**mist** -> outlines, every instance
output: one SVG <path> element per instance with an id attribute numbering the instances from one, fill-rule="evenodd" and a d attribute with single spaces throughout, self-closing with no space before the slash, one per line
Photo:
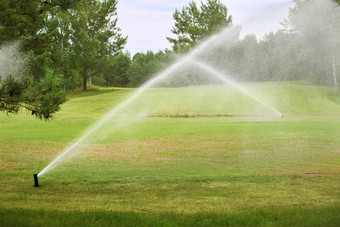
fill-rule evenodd
<path id="1" fill-rule="evenodd" d="M 311 0 L 309 1 L 296 1 L 296 6 L 290 9 L 289 14 L 286 19 L 282 21 L 282 29 L 275 33 L 272 32 L 266 35 L 262 39 L 258 39 L 255 34 L 249 34 L 241 39 L 240 37 L 231 45 L 227 43 L 227 48 L 223 46 L 218 50 L 218 54 L 213 50 L 205 56 L 206 61 L 215 66 L 231 74 L 239 81 L 245 81 L 249 82 L 256 81 L 305 81 L 313 84 L 322 85 L 333 85 L 336 72 L 339 67 L 340 51 L 340 45 L 339 41 L 340 33 L 340 10 L 339 5 L 329 0 Z"/>
<path id="2" fill-rule="evenodd" d="M 4 79 L 10 75 L 16 78 L 21 79 L 26 76 L 26 65 L 25 61 L 20 52 L 20 42 L 16 41 L 18 42 L 13 42 L 5 44 L 1 46 L 0 47 L 0 75 L 1 79 Z"/>

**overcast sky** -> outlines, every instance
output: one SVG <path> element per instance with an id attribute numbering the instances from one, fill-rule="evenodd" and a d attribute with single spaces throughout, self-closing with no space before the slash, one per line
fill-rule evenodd
<path id="1" fill-rule="evenodd" d="M 123 36 L 128 35 L 128 42 L 125 49 L 129 51 L 132 55 L 138 52 L 145 52 L 149 50 L 156 52 L 172 46 L 167 40 L 166 37 L 172 36 L 171 29 L 174 24 L 172 15 L 176 8 L 181 9 L 191 1 L 189 0 L 118 0 L 118 25 L 122 30 Z M 232 15 L 234 24 L 242 25 L 242 35 L 252 33 L 260 36 L 271 31 L 276 31 L 282 26 L 278 23 L 287 17 L 289 9 L 292 5 L 290 0 L 220 0 L 227 6 L 229 15 Z M 197 4 L 202 1 L 196 0 Z"/>

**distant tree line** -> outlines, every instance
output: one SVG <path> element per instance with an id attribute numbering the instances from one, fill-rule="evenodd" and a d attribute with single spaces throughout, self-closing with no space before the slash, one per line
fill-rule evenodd
<path id="1" fill-rule="evenodd" d="M 267 34 L 260 39 L 251 34 L 241 39 L 239 35 L 240 30 L 236 27 L 229 40 L 216 49 L 206 50 L 201 59 L 205 59 L 212 66 L 224 71 L 238 81 L 294 81 L 303 80 L 318 85 L 334 85 L 335 92 L 338 92 L 338 83 L 337 72 L 339 72 L 340 62 L 340 15 L 339 1 L 306 0 L 295 0 L 295 6 L 290 10 L 288 18 L 283 21 L 281 30 Z M 227 9 L 219 0 L 211 0 L 201 4 L 200 10 L 195 2 L 191 2 L 181 10 L 176 10 L 173 15 L 175 22 L 172 32 L 176 38 L 167 38 L 173 44 L 172 50 L 162 53 L 170 56 L 164 59 L 171 59 L 171 55 L 188 52 L 208 36 L 222 28 L 232 25 L 232 17 L 227 15 Z M 137 54 L 132 58 L 131 69 L 127 70 L 128 86 L 136 86 L 149 79 L 151 75 L 163 68 L 164 64 L 161 55 L 150 52 L 146 54 Z"/>
<path id="2" fill-rule="evenodd" d="M 220 67 L 226 68 L 229 73 L 236 76 L 237 80 L 248 81 L 271 81 L 294 80 L 304 80 L 319 85 L 334 85 L 335 92 L 338 92 L 338 82 L 337 75 L 340 65 L 340 30 L 339 22 L 340 20 L 340 6 L 330 1 L 310 0 L 295 0 L 296 6 L 290 10 L 288 18 L 282 23 L 283 28 L 277 32 L 267 34 L 260 41 L 253 35 L 249 35 L 237 41 L 227 53 L 220 56 Z"/>
<path id="3" fill-rule="evenodd" d="M 334 85 L 335 91 L 338 91 L 337 73 L 340 65 L 340 38 L 340 29 L 338 21 L 340 21 L 340 5 L 330 1 L 310 0 L 295 0 L 295 7 L 291 9 L 288 18 L 283 21 L 281 30 L 267 34 L 260 39 L 251 34 L 241 39 L 237 33 L 224 45 L 230 45 L 228 48 L 224 47 L 205 52 L 204 58 L 210 64 L 239 81 L 295 81 L 302 80 L 319 85 Z M 232 18 L 227 13 L 227 9 L 220 1 L 210 0 L 198 7 L 195 2 L 191 2 L 181 10 L 176 10 L 173 15 L 175 22 L 172 32 L 175 37 L 168 37 L 169 42 L 173 44 L 172 49 L 154 53 L 150 51 L 146 53 L 138 53 L 133 56 L 129 64 L 126 57 L 125 73 L 119 73 L 125 77 L 125 84 L 119 84 L 119 77 L 112 74 L 110 78 L 117 78 L 114 83 L 107 84 L 107 80 L 101 84 L 130 86 L 135 88 L 166 67 L 175 58 L 176 54 L 181 54 L 189 51 L 196 46 L 199 42 L 220 29 L 232 25 Z M 238 30 L 236 26 L 234 33 Z"/>
<path id="4" fill-rule="evenodd" d="M 117 87 L 137 87 L 165 68 L 169 65 L 173 58 L 173 52 L 167 50 L 163 51 L 160 51 L 156 53 L 149 51 L 145 53 L 136 53 L 132 58 L 129 52 L 125 53 L 121 52 L 115 56 L 108 59 L 109 63 L 106 68 L 101 75 L 94 78 L 93 83 L 100 86 Z"/>
<path id="5" fill-rule="evenodd" d="M 99 77 L 95 79 L 94 83 L 103 86 L 121 86 L 136 87 L 142 84 L 153 76 L 167 67 L 170 63 L 174 61 L 177 55 L 185 53 L 197 45 L 199 42 L 220 29 L 232 23 L 232 17 L 228 15 L 228 8 L 219 0 L 209 0 L 205 2 L 201 2 L 200 8 L 194 1 L 191 2 L 181 10 L 176 9 L 173 15 L 175 22 L 172 32 L 176 37 L 166 37 L 172 45 L 172 49 L 170 50 L 159 51 L 156 53 L 149 51 L 145 53 L 137 53 L 131 57 L 129 53 L 121 53 L 111 59 L 112 64 L 108 71 Z M 116 67 L 120 65 L 120 69 Z"/>

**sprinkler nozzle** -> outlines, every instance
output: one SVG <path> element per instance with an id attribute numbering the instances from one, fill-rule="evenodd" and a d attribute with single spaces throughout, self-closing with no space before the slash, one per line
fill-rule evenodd
<path id="1" fill-rule="evenodd" d="M 283 118 L 283 114 L 281 112 L 281 118 Z"/>
<path id="2" fill-rule="evenodd" d="M 34 187 L 39 187 L 38 180 L 38 175 L 36 174 L 34 174 L 34 184 L 35 182 Z"/>

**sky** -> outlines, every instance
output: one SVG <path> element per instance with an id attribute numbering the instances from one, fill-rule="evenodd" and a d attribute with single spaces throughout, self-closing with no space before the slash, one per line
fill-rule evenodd
<path id="1" fill-rule="evenodd" d="M 150 50 L 154 52 L 167 48 L 171 49 L 171 45 L 165 37 L 173 37 L 171 30 L 175 22 L 172 16 L 176 8 L 180 10 L 190 2 L 190 0 L 118 0 L 117 8 L 118 16 L 118 25 L 121 29 L 124 36 L 128 35 L 128 41 L 125 50 L 129 51 L 132 55 L 138 52 L 146 52 Z M 278 22 L 282 22 L 284 18 L 287 18 L 289 7 L 293 7 L 290 0 L 220 0 L 228 9 L 228 15 L 232 15 L 233 19 L 233 24 L 242 25 L 242 31 L 241 36 L 248 34 L 254 34 L 260 37 L 272 31 L 274 32 L 283 27 Z M 202 0 L 196 0 L 198 4 Z"/>

